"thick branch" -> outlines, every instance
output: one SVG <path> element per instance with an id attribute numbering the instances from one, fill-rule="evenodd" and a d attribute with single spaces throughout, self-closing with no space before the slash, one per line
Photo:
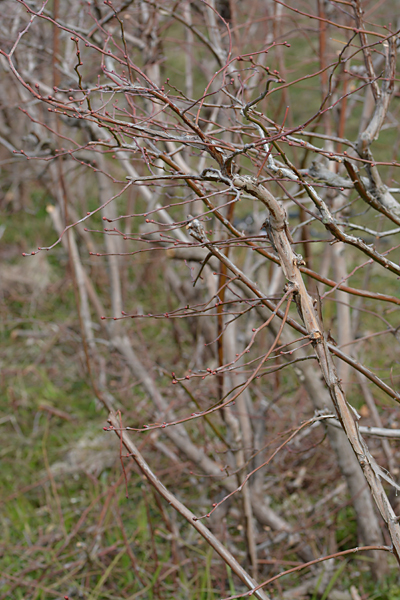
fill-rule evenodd
<path id="1" fill-rule="evenodd" d="M 366 478 L 379 511 L 387 525 L 397 560 L 400 564 L 400 528 L 381 481 L 384 474 L 370 453 L 359 431 L 355 414 L 347 402 L 331 356 L 317 312 L 303 282 L 298 266 L 299 258 L 292 250 L 286 231 L 284 210 L 268 191 L 254 180 L 237 176 L 233 179 L 235 185 L 253 194 L 263 202 L 267 204 L 271 214 L 270 224 L 270 233 L 280 258 L 283 271 L 290 284 L 295 286 L 299 297 L 298 306 L 301 311 L 302 318 L 317 354 L 321 370 L 336 410 L 337 414 Z"/>

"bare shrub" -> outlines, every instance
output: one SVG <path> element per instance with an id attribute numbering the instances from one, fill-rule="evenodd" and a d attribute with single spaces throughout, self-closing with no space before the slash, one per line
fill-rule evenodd
<path id="1" fill-rule="evenodd" d="M 17 212 L 27 209 L 31 190 L 44 190 L 53 240 L 37 231 L 38 249 L 25 248 L 25 260 L 34 263 L 46 252 L 67 251 L 76 300 L 86 371 L 95 394 L 110 414 L 107 429 L 119 437 L 122 466 L 134 459 L 137 470 L 199 532 L 245 586 L 237 596 L 224 580 L 219 593 L 236 597 L 252 589 L 256 598 L 298 596 L 329 591 L 338 557 L 365 550 L 373 576 L 381 579 L 389 571 L 388 552 L 400 562 L 400 532 L 392 497 L 397 489 L 396 447 L 387 440 L 399 433 L 388 425 L 398 401 L 398 299 L 400 210 L 398 180 L 397 31 L 393 21 L 394 2 L 384 1 L 378 12 L 366 1 L 337 2 L 207 1 L 29 2 L 3 2 L 1 66 L 2 71 L 1 150 L 5 210 Z M 357 547 L 341 547 L 330 512 L 350 501 L 357 525 Z M 289 578 L 266 588 L 283 575 L 277 565 L 295 560 L 297 570 L 328 560 L 324 576 L 318 568 L 296 588 Z M 85 469 L 92 477 L 111 465 L 106 451 L 103 465 Z M 146 587 L 139 578 L 123 598 Z M 117 370 L 121 390 L 110 384 Z M 161 468 L 175 475 L 155 476 Z M 228 529 L 235 522 L 237 536 Z"/>

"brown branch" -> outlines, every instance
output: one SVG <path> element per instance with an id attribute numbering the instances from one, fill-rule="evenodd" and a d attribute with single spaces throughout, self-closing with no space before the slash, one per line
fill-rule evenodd
<path id="1" fill-rule="evenodd" d="M 302 259 L 293 252 L 287 235 L 286 212 L 267 189 L 250 178 L 235 176 L 234 185 L 254 195 L 268 207 L 271 215 L 269 220 L 270 234 L 280 258 L 282 268 L 288 281 L 295 291 L 298 308 L 317 355 L 321 370 L 336 410 L 339 419 L 367 480 L 377 507 L 383 519 L 387 525 L 392 542 L 395 555 L 400 565 L 400 526 L 382 484 L 381 478 L 384 474 L 372 456 L 359 432 L 355 415 L 347 401 L 334 365 L 323 327 L 311 298 L 306 289 L 298 266 Z"/>
<path id="2" fill-rule="evenodd" d="M 187 520 L 189 524 L 195 528 L 206 541 L 220 556 L 224 561 L 249 589 L 253 589 L 257 585 L 254 580 L 243 568 L 219 540 L 211 533 L 209 529 L 196 519 L 195 515 L 168 490 L 155 475 L 134 444 L 127 432 L 120 429 L 119 421 L 115 413 L 110 413 L 108 421 L 128 451 L 130 457 L 134 460 L 141 471 L 148 481 L 167 502 L 183 517 Z M 261 600 L 268 600 L 267 594 L 261 590 L 254 593 L 255 596 Z"/>

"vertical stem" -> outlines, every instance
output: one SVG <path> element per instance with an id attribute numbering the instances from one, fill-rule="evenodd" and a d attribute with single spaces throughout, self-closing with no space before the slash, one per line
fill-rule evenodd
<path id="1" fill-rule="evenodd" d="M 53 31 L 53 45 L 52 66 L 52 70 L 53 86 L 58 88 L 60 80 L 60 74 L 57 68 L 57 58 L 59 54 L 59 35 L 60 29 L 56 26 L 54 26 Z M 53 17 L 54 21 L 57 21 L 59 14 L 59 0 L 53 0 Z"/>
<path id="2" fill-rule="evenodd" d="M 193 66 L 192 62 L 193 54 L 193 33 L 189 27 L 186 27 L 185 30 L 186 46 L 185 59 L 185 72 L 186 94 L 189 98 L 193 98 Z M 189 1 L 184 4 L 183 10 L 183 14 L 186 21 L 188 25 L 192 25 L 192 19 L 190 2 Z"/>

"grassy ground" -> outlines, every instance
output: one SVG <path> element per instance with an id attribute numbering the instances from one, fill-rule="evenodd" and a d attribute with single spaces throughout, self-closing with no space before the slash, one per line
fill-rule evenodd
<path id="1" fill-rule="evenodd" d="M 188 598 L 209 600 L 240 591 L 241 587 L 222 563 L 198 536 L 175 516 L 152 491 L 130 462 L 125 460 L 126 482 L 121 467 L 118 442 L 112 433 L 102 432 L 106 416 L 96 400 L 90 385 L 83 353 L 72 283 L 65 251 L 59 247 L 51 255 L 39 254 L 36 258 L 22 259 L 21 251 L 54 236 L 46 212 L 32 200 L 29 210 L 35 210 L 35 230 L 30 227 L 32 216 L 23 210 L 5 215 L 6 228 L 0 248 L 4 268 L 2 276 L 1 380 L 0 421 L 1 443 L 0 513 L 1 525 L 0 566 L 0 599 L 33 600 L 68 597 L 94 600 L 117 598 Z M 317 433 L 319 450 L 301 454 L 301 462 L 307 469 L 306 483 L 299 491 L 291 487 L 300 463 L 297 455 L 285 454 L 267 475 L 275 487 L 273 505 L 290 520 L 314 499 L 323 497 L 325 485 L 331 485 L 339 476 L 326 445 Z M 211 499 L 202 490 L 203 477 L 191 474 L 190 465 L 170 462 L 157 451 L 151 438 L 140 438 L 142 450 L 166 485 L 174 488 L 179 478 L 179 495 L 198 513 L 205 512 Z M 327 540 L 333 535 L 338 550 L 357 545 L 354 514 L 343 492 L 333 506 L 328 524 L 324 510 L 305 521 L 304 530 L 315 530 L 315 553 L 328 552 Z M 395 573 L 376 587 L 369 577 L 368 558 L 354 558 L 344 569 L 339 562 L 331 576 L 331 587 L 346 589 L 354 582 L 368 599 L 397 600 L 400 591 Z M 120 357 L 105 353 L 110 389 L 129 417 L 145 422 L 149 415 L 143 392 L 132 380 Z M 235 543 L 238 558 L 246 564 L 246 549 L 236 502 L 226 514 L 224 529 L 219 531 L 228 543 Z M 152 336 L 159 346 L 169 331 L 170 324 L 156 326 L 147 321 L 139 336 Z M 290 425 L 290 407 L 293 400 L 291 395 L 279 405 L 283 417 L 275 422 L 276 430 Z M 274 554 L 294 565 L 298 560 L 296 554 L 287 549 L 277 549 Z M 301 395 L 296 397 L 299 409 L 307 417 L 308 403 Z M 301 575 L 285 579 L 285 586 L 300 583 Z M 148 284 L 154 298 L 158 277 L 153 277 Z M 323 460 L 326 476 L 314 475 Z M 277 572 L 277 567 L 265 564 L 265 573 Z M 258 541 L 267 540 L 269 533 L 259 532 Z M 290 378 L 283 384 L 290 388 L 294 384 Z M 182 328 L 181 340 L 185 345 L 185 332 Z M 219 494 L 217 486 L 210 494 Z"/>
<path id="2" fill-rule="evenodd" d="M 67 254 L 60 248 L 50 255 L 40 254 L 36 258 L 22 259 L 23 250 L 54 236 L 45 212 L 39 208 L 34 216 L 39 240 L 30 226 L 32 216 L 22 211 L 6 215 L 6 228 L 0 251 L 4 266 L 2 275 L 1 380 L 0 421 L 1 441 L 0 515 L 1 523 L 0 562 L 0 599 L 87 598 L 213 598 L 236 590 L 232 576 L 204 543 L 160 501 L 130 463 L 126 461 L 126 482 L 121 469 L 118 443 L 114 435 L 103 431 L 106 415 L 96 400 L 90 385 L 84 357 Z M 145 420 L 147 414 L 142 391 L 132 382 L 119 358 L 110 355 L 107 360 L 110 388 L 120 404 L 130 408 L 130 414 Z M 157 453 L 147 437 L 141 445 L 167 485 L 173 486 L 176 476 L 186 465 L 172 465 Z M 141 333 L 158 339 L 150 322 Z M 180 493 L 190 495 L 192 491 L 187 477 Z M 132 409 L 132 398 L 143 406 L 140 410 Z M 204 508 L 202 499 L 195 502 L 200 510 Z"/>

